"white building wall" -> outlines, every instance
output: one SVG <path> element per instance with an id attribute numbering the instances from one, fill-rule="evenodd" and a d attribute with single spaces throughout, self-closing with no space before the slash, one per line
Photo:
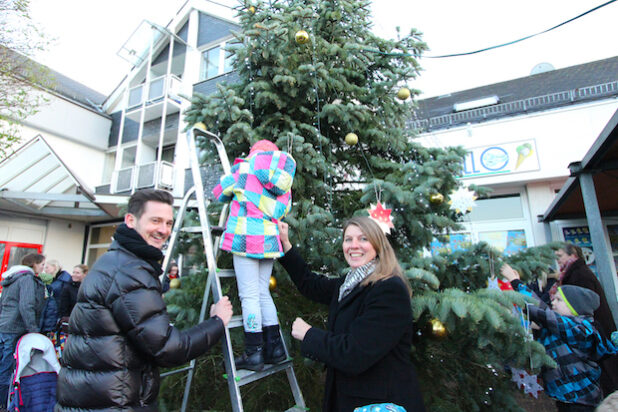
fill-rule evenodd
<path id="1" fill-rule="evenodd" d="M 535 113 L 425 133 L 419 136 L 422 143 L 429 146 L 462 146 L 469 150 L 465 168 L 468 177 L 463 176 L 462 181 L 467 184 L 474 184 L 494 189 L 494 193 L 500 195 L 519 193 L 522 197 L 525 217 L 529 221 L 525 228 L 528 246 L 546 244 L 544 226 L 537 221 L 537 216 L 543 214 L 569 175 L 568 165 L 572 162 L 580 161 L 589 149 L 618 107 L 618 100 L 611 99 Z M 499 154 L 508 156 L 504 163 L 505 167 L 497 171 L 485 169 L 479 158 L 488 151 L 495 150 Z M 533 152 L 522 166 L 516 169 L 518 155 L 514 149 L 525 143 L 530 143 L 534 148 Z M 475 221 L 470 226 L 474 232 L 483 231 L 484 223 Z M 508 228 L 509 221 L 499 222 L 492 221 L 492 225 L 503 223 L 503 227 Z"/>
<path id="2" fill-rule="evenodd" d="M 73 266 L 82 263 L 82 257 L 85 239 L 85 224 L 78 222 L 72 222 L 56 220 L 49 220 L 48 225 L 47 234 L 44 245 L 44 253 L 48 259 L 55 259 L 59 261 L 65 270 L 70 273 Z"/>

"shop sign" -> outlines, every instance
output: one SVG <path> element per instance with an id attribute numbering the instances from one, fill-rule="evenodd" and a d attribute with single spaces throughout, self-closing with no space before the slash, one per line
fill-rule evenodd
<path id="1" fill-rule="evenodd" d="M 468 178 L 502 174 L 518 173 L 539 170 L 540 168 L 535 140 L 533 139 L 504 143 L 474 148 L 470 148 L 464 159 L 464 166 L 461 178 Z"/>

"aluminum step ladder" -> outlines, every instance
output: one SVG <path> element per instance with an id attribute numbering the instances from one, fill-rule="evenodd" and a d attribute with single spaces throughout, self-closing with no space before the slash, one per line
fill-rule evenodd
<path id="1" fill-rule="evenodd" d="M 164 272 L 161 279 L 167 272 L 180 232 L 201 233 L 208 267 L 208 274 L 203 296 L 199 319 L 201 323 L 206 317 L 210 292 L 215 303 L 223 296 L 220 279 L 236 277 L 233 270 L 217 268 L 216 261 L 218 253 L 219 236 L 227 219 L 228 205 L 224 205 L 219 217 L 218 226 L 212 226 L 208 220 L 207 209 L 213 198 L 209 191 L 206 196 L 198 154 L 196 139 L 204 137 L 210 140 L 215 146 L 224 174 L 230 172 L 230 164 L 223 144 L 219 137 L 203 128 L 194 126 L 187 133 L 187 140 L 194 186 L 187 192 L 178 211 L 163 264 Z M 307 411 L 305 403 L 297 381 L 292 362 L 283 335 L 281 338 L 287 359 L 277 364 L 265 364 L 264 369 L 259 372 L 236 370 L 229 329 L 243 326 L 242 315 L 232 317 L 226 328 L 222 341 L 223 355 L 232 408 L 233 412 L 243 412 L 243 408 L 240 387 L 244 385 L 282 371 L 286 372 L 295 403 L 288 411 Z M 182 412 L 187 410 L 188 399 L 194 373 L 196 361 L 192 360 L 188 366 L 161 374 L 162 377 L 187 371 L 187 379 L 181 407 Z M 183 221 L 187 210 L 198 210 L 199 226 L 183 227 Z"/>

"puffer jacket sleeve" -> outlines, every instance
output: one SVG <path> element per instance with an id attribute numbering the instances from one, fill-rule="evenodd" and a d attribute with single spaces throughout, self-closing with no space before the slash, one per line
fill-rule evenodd
<path id="1" fill-rule="evenodd" d="M 250 158 L 250 168 L 263 186 L 266 189 L 277 196 L 281 196 L 290 190 L 292 186 L 296 168 L 296 164 L 291 155 L 281 151 L 273 151 L 269 152 L 260 152 Z"/>
<path id="2" fill-rule="evenodd" d="M 36 291 L 36 285 L 33 276 L 29 275 L 22 275 L 22 277 L 19 281 L 19 311 L 25 326 L 28 332 L 39 332 L 39 328 L 36 319 L 36 299 L 35 295 Z"/>
<path id="3" fill-rule="evenodd" d="M 170 320 L 157 282 L 151 273 L 144 267 L 124 267 L 121 276 L 117 276 L 118 289 L 125 292 L 112 296 L 111 308 L 114 318 L 121 329 L 133 343 L 138 347 L 141 352 L 151 356 L 157 365 L 167 367 L 183 364 L 209 350 L 222 336 L 224 329 L 223 321 L 217 317 L 207 320 L 189 329 L 181 331 L 170 324 Z"/>

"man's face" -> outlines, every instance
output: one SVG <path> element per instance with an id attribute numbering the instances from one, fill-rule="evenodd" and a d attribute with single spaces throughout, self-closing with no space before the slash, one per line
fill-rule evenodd
<path id="1" fill-rule="evenodd" d="M 143 213 L 139 219 L 131 213 L 125 215 L 125 222 L 129 228 L 136 230 L 148 244 L 161 250 L 165 242 L 170 236 L 173 223 L 173 211 L 172 206 L 165 203 L 154 201 L 148 201 L 145 205 Z"/>

